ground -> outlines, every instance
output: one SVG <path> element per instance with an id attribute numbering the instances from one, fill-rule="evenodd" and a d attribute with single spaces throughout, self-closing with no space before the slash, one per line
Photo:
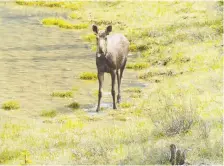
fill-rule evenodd
<path id="1" fill-rule="evenodd" d="M 131 56 L 126 71 L 135 74 L 136 79 L 146 82 L 149 86 L 139 87 L 127 87 L 121 89 L 124 99 L 118 110 L 113 110 L 109 107 L 104 108 L 100 113 L 90 113 L 82 108 L 81 98 L 85 98 L 86 93 L 76 96 L 76 100 L 66 112 L 49 108 L 44 109 L 36 114 L 29 115 L 33 110 L 24 111 L 20 109 L 21 105 L 15 101 L 1 101 L 2 105 L 0 120 L 0 164 L 128 164 L 169 164 L 169 146 L 173 143 L 180 148 L 187 150 L 187 161 L 192 164 L 223 164 L 223 151 L 222 136 L 223 122 L 222 115 L 223 111 L 222 104 L 222 75 L 223 55 L 222 34 L 223 30 L 222 23 L 222 16 L 223 2 L 181 2 L 177 1 L 167 2 L 125 2 L 121 1 L 107 2 L 42 2 L 30 2 L 18 0 L 15 5 L 21 5 L 27 8 L 38 8 L 42 7 L 50 11 L 61 9 L 68 12 L 67 17 L 58 16 L 43 18 L 40 23 L 55 31 L 80 31 L 83 45 L 87 43 L 90 51 L 94 52 L 95 46 L 95 39 L 91 29 L 91 24 L 98 24 L 102 30 L 107 24 L 112 24 L 114 32 L 123 33 L 130 41 Z M 93 93 L 94 98 L 88 102 L 95 104 L 97 99 L 97 83 L 94 73 L 88 74 L 89 70 L 82 69 L 83 73 L 75 79 L 87 78 L 85 85 L 95 86 Z M 77 94 L 82 87 L 77 86 L 65 91 L 55 91 L 48 95 L 64 100 Z M 128 77 L 132 74 L 128 74 L 123 76 Z"/>

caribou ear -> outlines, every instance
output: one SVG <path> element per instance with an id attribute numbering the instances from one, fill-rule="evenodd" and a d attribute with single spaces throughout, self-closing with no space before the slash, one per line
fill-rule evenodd
<path id="1" fill-rule="evenodd" d="M 92 25 L 92 29 L 94 33 L 95 31 L 95 34 L 98 34 L 98 27 L 96 25 Z"/>
<path id="2" fill-rule="evenodd" d="M 108 36 L 109 34 L 112 30 L 112 26 L 111 25 L 107 26 L 107 27 L 105 31 Z"/>

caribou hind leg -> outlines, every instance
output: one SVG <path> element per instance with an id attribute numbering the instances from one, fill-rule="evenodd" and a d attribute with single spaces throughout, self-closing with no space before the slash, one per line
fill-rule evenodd
<path id="1" fill-rule="evenodd" d="M 127 58 L 125 58 L 125 60 L 122 66 L 121 65 L 120 74 L 119 74 L 118 70 L 117 73 L 118 87 L 117 104 L 118 103 L 122 102 L 121 101 L 121 94 L 120 90 L 122 77 L 123 76 L 123 72 L 125 68 L 127 60 Z"/>
<path id="2" fill-rule="evenodd" d="M 120 90 L 121 80 L 119 70 L 117 70 L 116 73 L 117 77 L 118 89 L 117 102 L 118 103 L 120 103 L 121 98 L 120 94 Z"/>
<path id="3" fill-rule="evenodd" d="M 117 109 L 115 99 L 115 86 L 116 76 L 116 72 L 114 69 L 111 73 L 112 87 L 111 92 L 113 100 L 113 109 Z"/>

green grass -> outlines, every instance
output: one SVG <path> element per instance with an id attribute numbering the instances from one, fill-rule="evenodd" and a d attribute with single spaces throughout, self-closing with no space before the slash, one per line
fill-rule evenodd
<path id="1" fill-rule="evenodd" d="M 125 92 L 132 93 L 141 93 L 142 92 L 141 88 L 133 87 L 135 88 L 128 88 L 124 90 Z"/>
<path id="2" fill-rule="evenodd" d="M 174 76 L 178 74 L 180 74 L 183 72 L 177 73 L 176 74 L 173 70 L 165 68 L 151 68 L 151 70 L 149 71 L 147 71 L 139 75 L 139 78 L 142 79 L 149 80 L 153 78 L 154 77 L 169 77 Z"/>
<path id="3" fill-rule="evenodd" d="M 46 25 L 55 25 L 61 28 L 68 29 L 85 29 L 89 27 L 90 26 L 86 23 L 84 23 L 74 24 L 69 22 L 63 19 L 57 18 L 44 18 L 42 21 L 43 24 Z"/>
<path id="4" fill-rule="evenodd" d="M 133 105 L 131 103 L 127 102 L 122 102 L 124 103 L 120 103 L 119 106 L 121 108 L 129 108 Z"/>
<path id="5" fill-rule="evenodd" d="M 135 87 L 137 88 L 128 88 L 123 91 L 126 92 L 130 95 L 128 96 L 134 99 L 141 98 L 142 96 L 142 90 L 143 89 L 139 88 Z"/>
<path id="6" fill-rule="evenodd" d="M 134 52 L 138 51 L 137 50 L 137 46 L 134 44 L 130 44 L 129 47 L 129 51 Z"/>
<path id="7" fill-rule="evenodd" d="M 83 80 L 96 80 L 97 78 L 97 74 L 92 72 L 84 72 L 80 74 L 79 78 Z"/>
<path id="8" fill-rule="evenodd" d="M 47 117 L 52 118 L 56 116 L 57 116 L 57 111 L 55 110 L 43 110 L 41 113 L 42 118 L 43 117 Z"/>
<path id="9" fill-rule="evenodd" d="M 16 159 L 21 156 L 21 152 L 18 150 L 8 150 L 6 149 L 1 152 L 0 153 L 0 164 L 6 163 L 6 162 L 11 160 Z"/>
<path id="10" fill-rule="evenodd" d="M 86 35 L 82 37 L 83 40 L 89 42 L 96 42 L 96 35 L 92 33 L 87 35 Z"/>
<path id="11" fill-rule="evenodd" d="M 2 109 L 9 110 L 15 110 L 20 108 L 20 104 L 16 101 L 6 101 L 8 102 L 4 102 L 2 105 Z"/>
<path id="12" fill-rule="evenodd" d="M 138 70 L 144 69 L 149 67 L 149 64 L 144 62 L 137 62 L 133 63 L 128 63 L 126 66 L 127 69 L 131 69 Z"/>
<path id="13" fill-rule="evenodd" d="M 54 92 L 50 95 L 53 97 L 67 98 L 72 98 L 73 96 L 73 92 L 71 91 L 66 91 L 64 92 Z"/>
<path id="14" fill-rule="evenodd" d="M 64 21 L 63 19 L 55 18 L 44 18 L 42 21 L 43 24 L 46 25 L 58 25 L 60 21 L 61 22 L 65 22 Z"/>
<path id="15" fill-rule="evenodd" d="M 77 129 L 82 129 L 84 127 L 84 123 L 83 122 L 78 120 L 74 121 L 74 120 L 69 119 L 67 120 L 66 120 L 64 124 L 62 126 L 61 131 L 64 131 L 74 129 L 72 130 Z"/>
<path id="16" fill-rule="evenodd" d="M 70 108 L 75 109 L 79 109 L 80 108 L 80 104 L 77 102 L 73 102 L 67 106 Z"/>
<path id="17" fill-rule="evenodd" d="M 141 51 L 145 51 L 145 50 L 149 49 L 149 45 L 151 44 L 145 43 L 139 43 L 137 44 L 130 44 L 129 49 L 131 52 Z"/>
<path id="18" fill-rule="evenodd" d="M 138 93 L 134 93 L 129 96 L 132 98 L 141 98 L 142 95 Z"/>
<path id="19" fill-rule="evenodd" d="M 70 16 L 70 18 L 75 19 L 80 19 L 82 17 L 77 13 L 72 13 L 68 16 Z"/>
<path id="20" fill-rule="evenodd" d="M 92 45 L 91 48 L 92 51 L 96 51 L 97 50 L 97 46 L 96 45 Z"/>
<path id="21" fill-rule="evenodd" d="M 43 1 L 37 1 L 21 0 L 16 0 L 16 3 L 19 5 L 34 6 L 40 6 L 54 8 L 67 8 L 69 9 L 76 10 L 80 9 L 81 5 L 81 3 L 79 2 L 73 3 L 75 2 L 62 2 L 58 1 L 60 2 Z"/>

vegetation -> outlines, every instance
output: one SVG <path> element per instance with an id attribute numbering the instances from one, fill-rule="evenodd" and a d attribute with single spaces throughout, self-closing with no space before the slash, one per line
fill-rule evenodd
<path id="1" fill-rule="evenodd" d="M 54 92 L 50 95 L 53 97 L 59 97 L 64 98 L 69 97 L 73 97 L 73 92 L 71 91 L 68 91 L 64 92 Z"/>
<path id="2" fill-rule="evenodd" d="M 97 74 L 92 72 L 82 72 L 84 73 L 80 74 L 80 79 L 87 80 L 96 80 L 97 78 Z"/>
<path id="3" fill-rule="evenodd" d="M 122 108 L 129 108 L 133 105 L 131 103 L 125 102 L 124 103 L 120 103 L 119 106 Z"/>
<path id="4" fill-rule="evenodd" d="M 137 87 L 133 88 L 128 88 L 124 90 L 125 92 L 134 93 L 141 93 L 143 91 L 139 88 L 135 88 Z"/>
<path id="5" fill-rule="evenodd" d="M 142 90 L 139 88 L 134 87 L 136 88 L 128 88 L 123 91 L 129 93 L 129 97 L 134 98 L 136 99 L 141 97 L 142 95 Z"/>
<path id="6" fill-rule="evenodd" d="M 8 101 L 2 104 L 2 108 L 6 110 L 15 110 L 20 108 L 20 104 L 16 101 Z"/>
<path id="7" fill-rule="evenodd" d="M 70 18 L 75 19 L 80 19 L 81 17 L 79 14 L 75 13 L 71 13 L 70 16 Z"/>
<path id="8" fill-rule="evenodd" d="M 68 2 L 48 1 L 40 0 L 42 1 L 34 1 L 20 0 L 16 0 L 16 3 L 19 5 L 35 6 L 40 6 L 54 8 L 66 8 L 74 10 L 78 10 L 81 6 L 81 3 Z"/>
<path id="9" fill-rule="evenodd" d="M 138 93 L 133 93 L 129 96 L 132 98 L 140 98 L 142 95 Z"/>
<path id="10" fill-rule="evenodd" d="M 223 124 L 222 116 L 223 112 L 222 103 L 222 77 L 223 53 L 222 40 L 222 14 L 223 2 L 181 2 L 177 1 L 167 2 L 154 2 L 144 1 L 131 3 L 123 1 L 84 2 L 78 2 L 82 7 L 77 9 L 76 13 L 83 17 L 72 20 L 78 21 L 101 24 L 100 28 L 105 28 L 105 24 L 112 23 L 114 32 L 120 32 L 125 34 L 131 42 L 130 49 L 137 58 L 129 57 L 139 62 L 144 62 L 149 65 L 143 70 L 132 71 L 126 70 L 127 74 L 136 74 L 145 82 L 150 82 L 148 87 L 138 88 L 126 88 L 121 99 L 125 102 L 119 105 L 127 109 L 111 110 L 107 108 L 98 114 L 90 114 L 80 109 L 82 104 L 92 105 L 87 93 L 76 99 L 81 103 L 71 103 L 68 107 L 76 109 L 75 113 L 61 107 L 64 112 L 50 119 L 50 123 L 43 123 L 43 118 L 33 120 L 32 116 L 21 115 L 15 111 L 13 116 L 10 111 L 0 117 L 0 142 L 3 146 L 0 150 L 0 164 L 17 164 L 24 163 L 24 156 L 20 154 L 25 150 L 30 152 L 29 158 L 33 164 L 72 164 L 77 165 L 81 164 L 142 165 L 169 165 L 169 147 L 172 142 L 179 147 L 187 150 L 187 161 L 194 165 L 204 164 L 219 165 L 223 163 L 223 153 L 222 134 Z M 94 47 L 94 36 L 86 32 L 82 32 L 87 34 L 82 38 Z M 80 75 L 80 79 L 98 79 L 95 73 L 88 74 L 84 73 Z M 29 5 L 36 5 L 36 1 Z M 68 4 L 73 2 L 62 2 Z M 95 83 L 89 81 L 84 83 Z"/>
<path id="11" fill-rule="evenodd" d="M 10 160 L 18 158 L 21 154 L 20 155 L 20 151 L 17 150 L 13 151 L 5 150 L 1 152 L 0 155 L 0 164 L 4 163 Z"/>
<path id="12" fill-rule="evenodd" d="M 137 50 L 137 46 L 134 44 L 130 44 L 129 47 L 129 51 L 132 52 L 136 52 Z"/>
<path id="13" fill-rule="evenodd" d="M 86 35 L 82 37 L 84 41 L 91 42 L 95 42 L 96 40 L 96 35 L 92 33 L 87 35 Z"/>
<path id="14" fill-rule="evenodd" d="M 96 45 L 92 45 L 91 48 L 92 51 L 96 51 L 97 49 Z"/>
<path id="15" fill-rule="evenodd" d="M 149 67 L 149 64 L 144 62 L 137 62 L 135 63 L 128 63 L 126 66 L 126 68 L 130 69 L 141 70 L 139 69 L 144 69 Z"/>
<path id="16" fill-rule="evenodd" d="M 78 109 L 80 106 L 80 104 L 76 102 L 72 102 L 72 103 L 68 105 L 68 107 L 74 109 Z"/>
<path id="17" fill-rule="evenodd" d="M 42 20 L 42 23 L 45 25 L 56 25 L 60 27 L 60 28 L 71 29 L 83 29 L 88 28 L 89 25 L 85 23 L 75 24 L 73 24 L 63 19 L 57 18 L 46 18 Z"/>
<path id="18" fill-rule="evenodd" d="M 45 117 L 49 117 L 52 118 L 56 116 L 57 115 L 57 111 L 55 110 L 43 110 L 41 114 L 41 116 Z"/>
<path id="19" fill-rule="evenodd" d="M 177 74 L 173 72 L 175 71 L 165 68 L 151 68 L 151 69 L 150 71 L 146 71 L 146 72 L 139 75 L 139 78 L 143 79 L 148 80 L 152 77 L 159 76 L 173 76 Z"/>

